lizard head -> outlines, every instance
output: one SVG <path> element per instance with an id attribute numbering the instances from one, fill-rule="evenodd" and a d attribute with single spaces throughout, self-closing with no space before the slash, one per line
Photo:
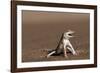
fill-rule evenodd
<path id="1" fill-rule="evenodd" d="M 64 38 L 67 39 L 74 37 L 73 35 L 74 31 L 68 30 L 68 31 L 64 33 Z"/>

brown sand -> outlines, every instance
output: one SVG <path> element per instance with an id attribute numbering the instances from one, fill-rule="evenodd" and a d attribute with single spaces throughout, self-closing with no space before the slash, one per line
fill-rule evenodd
<path id="1" fill-rule="evenodd" d="M 48 59 L 46 56 L 48 52 L 47 49 L 43 49 L 35 50 L 35 49 L 31 51 L 27 51 L 27 53 L 24 53 L 23 56 L 23 62 L 30 62 L 35 61 L 33 62 L 38 61 L 56 61 L 60 60 L 58 61 L 63 60 L 77 60 L 82 59 L 80 60 L 84 59 L 88 59 L 90 58 L 86 55 L 88 55 L 88 51 L 86 49 L 84 50 L 77 49 L 77 51 L 76 49 L 77 55 L 73 55 L 70 53 L 68 53 L 68 58 L 66 58 L 62 55 L 64 54 L 54 56 L 50 56 Z M 37 52 L 38 52 L 38 53 L 37 54 Z"/>
<path id="2" fill-rule="evenodd" d="M 25 11 L 25 9 L 22 13 L 22 61 L 25 62 L 42 61 L 47 61 L 64 60 L 74 60 L 79 59 L 77 60 L 84 59 L 89 59 L 89 14 L 83 13 L 65 13 L 49 12 L 29 11 Z M 48 50 L 50 50 L 55 49 L 63 32 L 65 32 L 69 30 L 69 29 L 75 31 L 74 38 L 70 39 L 71 42 L 74 48 L 79 52 L 81 52 L 76 56 L 71 55 L 73 54 L 68 54 L 70 58 L 66 59 L 62 56 L 64 55 L 56 56 L 52 56 L 49 58 L 48 59 L 44 57 L 47 55 Z"/>

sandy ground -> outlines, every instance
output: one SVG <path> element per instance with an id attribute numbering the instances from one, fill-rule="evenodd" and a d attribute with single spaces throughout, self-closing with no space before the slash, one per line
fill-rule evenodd
<path id="1" fill-rule="evenodd" d="M 47 12 L 31 11 L 23 11 L 22 14 L 22 61 L 25 62 L 42 61 L 47 61 L 64 60 L 74 60 L 79 59 L 77 60 L 84 59 L 89 59 L 89 14 L 87 13 L 67 13 Z M 52 56 L 49 58 L 44 57 L 47 55 L 48 51 L 56 48 L 60 38 L 63 32 L 65 32 L 69 30 L 69 29 L 75 31 L 75 34 L 73 34 L 75 37 L 71 39 L 70 40 L 70 41 L 75 49 L 78 53 L 78 55 L 77 56 L 73 56 L 73 55 L 69 53 L 69 57 L 68 59 L 64 58 L 62 54 L 58 56 Z"/>
<path id="2" fill-rule="evenodd" d="M 64 54 L 50 56 L 49 58 L 46 57 L 48 53 L 48 49 L 42 49 L 38 50 L 35 50 L 27 51 L 27 55 L 26 53 L 24 54 L 23 55 L 23 62 L 31 62 L 35 61 L 33 62 L 42 61 L 54 61 L 67 60 L 79 60 L 88 59 L 90 58 L 86 55 L 88 55 L 88 51 L 86 50 L 78 49 L 76 50 L 77 54 L 78 55 L 73 55 L 70 53 L 66 53 L 68 54 L 68 58 L 66 58 L 62 55 Z"/>

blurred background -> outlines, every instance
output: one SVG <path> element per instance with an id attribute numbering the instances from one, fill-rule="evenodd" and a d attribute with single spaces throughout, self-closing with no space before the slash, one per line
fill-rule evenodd
<path id="1" fill-rule="evenodd" d="M 67 32 L 69 30 L 75 31 L 76 32 L 72 35 L 75 36 L 71 39 L 70 40 L 72 44 L 75 49 L 85 50 L 85 52 L 83 55 L 82 53 L 80 57 L 77 57 L 77 59 L 88 59 L 89 57 L 89 20 L 90 15 L 87 13 L 73 13 L 69 12 L 71 13 L 64 12 L 66 13 L 62 12 L 51 12 L 35 11 L 31 11 L 23 10 L 22 13 L 22 50 L 23 48 L 22 55 L 23 61 L 39 61 L 37 60 L 42 61 L 40 60 L 44 61 L 39 57 L 40 54 L 40 56 L 45 52 L 39 52 L 40 50 L 47 49 L 51 50 L 56 48 L 62 35 L 62 33 Z M 56 59 L 51 59 L 54 60 Z M 74 57 L 73 59 L 75 59 Z M 58 58 L 57 60 L 59 60 Z"/>

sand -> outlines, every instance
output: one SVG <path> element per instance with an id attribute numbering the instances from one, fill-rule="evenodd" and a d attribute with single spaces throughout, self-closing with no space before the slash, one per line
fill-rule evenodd
<path id="1" fill-rule="evenodd" d="M 48 53 L 47 49 L 42 49 L 38 50 L 35 50 L 27 51 L 27 55 L 26 53 L 24 54 L 23 55 L 23 62 L 31 62 L 44 61 L 56 61 L 69 60 L 81 60 L 88 59 L 90 58 L 86 55 L 88 55 L 88 51 L 86 50 L 81 50 L 83 49 L 79 50 L 81 49 L 76 50 L 77 54 L 78 55 L 74 55 L 71 53 L 67 53 L 68 57 L 69 58 L 65 58 L 63 54 L 50 56 L 49 58 L 46 57 Z"/>
<path id="2" fill-rule="evenodd" d="M 89 14 L 87 13 L 65 13 L 57 12 L 53 12 L 31 11 L 25 11 L 25 9 L 22 13 L 22 61 L 24 62 L 28 62 L 45 61 L 49 61 L 66 60 L 74 60 L 89 59 Z M 71 39 L 70 40 L 74 48 L 78 53 L 78 55 L 76 56 L 71 55 L 73 54 L 68 54 L 69 56 L 69 58 L 64 58 L 62 54 L 58 56 L 52 56 L 49 58 L 44 57 L 47 55 L 48 51 L 56 48 L 60 38 L 63 32 L 69 31 L 67 30 L 71 30 L 75 31 L 74 37 Z"/>

